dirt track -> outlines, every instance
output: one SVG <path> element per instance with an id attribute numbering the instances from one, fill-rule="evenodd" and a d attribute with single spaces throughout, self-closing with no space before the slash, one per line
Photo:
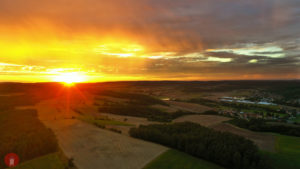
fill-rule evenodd
<path id="1" fill-rule="evenodd" d="M 72 118 L 77 115 L 73 112 L 66 113 L 62 108 L 56 100 L 42 102 L 36 106 L 40 120 L 48 127 L 54 131 L 58 139 L 60 146 L 68 158 L 73 158 L 76 166 L 80 169 L 140 169 L 159 155 L 168 149 L 167 148 L 156 144 L 147 142 L 98 128 L 94 126 Z"/>

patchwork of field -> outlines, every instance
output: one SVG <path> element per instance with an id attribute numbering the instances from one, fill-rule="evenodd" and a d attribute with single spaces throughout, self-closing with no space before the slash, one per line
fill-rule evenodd
<path id="1" fill-rule="evenodd" d="M 275 144 L 275 137 L 267 133 L 263 133 L 255 132 L 233 126 L 229 124 L 223 123 L 231 119 L 231 118 L 215 115 L 204 115 L 198 114 L 200 115 L 188 115 L 177 118 L 172 121 L 175 122 L 182 122 L 187 121 L 197 123 L 202 125 L 208 127 L 224 132 L 228 132 L 242 136 L 251 140 L 263 150 L 273 152 Z M 106 116 L 114 120 L 121 121 L 125 121 L 135 126 L 152 124 L 158 122 L 149 121 L 145 118 L 119 115 L 104 113 L 99 113 L 96 107 L 91 105 L 87 106 L 86 104 L 85 108 L 81 108 L 81 112 L 90 113 L 97 117 L 97 116 L 101 115 L 102 116 Z M 197 104 L 183 102 L 173 101 L 166 101 L 170 106 L 170 107 L 193 112 L 204 112 L 213 109 L 208 107 Z M 118 126 L 114 125 L 109 127 L 118 129 L 124 134 L 128 135 L 128 131 L 133 126 Z"/>
<path id="2" fill-rule="evenodd" d="M 107 113 L 99 111 L 99 105 L 112 104 L 112 107 L 119 104 L 129 104 L 158 109 L 169 115 L 177 111 L 194 112 L 190 115 L 182 114 L 171 122 L 182 122 L 187 121 L 200 124 L 219 131 L 232 133 L 250 139 L 266 154 L 271 158 L 275 169 L 293 169 L 300 168 L 299 137 L 293 137 L 267 133 L 255 132 L 239 128 L 225 122 L 232 118 L 221 116 L 200 114 L 213 109 L 199 104 L 175 101 L 171 100 L 177 98 L 181 100 L 200 97 L 216 100 L 221 96 L 246 95 L 248 91 L 240 92 L 216 92 L 212 93 L 202 92 L 196 92 L 188 93 L 176 90 L 176 87 L 160 87 L 145 89 L 141 87 L 139 92 L 133 88 L 127 91 L 117 90 L 111 94 L 102 95 L 83 91 L 82 95 L 71 93 L 69 88 L 60 97 L 40 102 L 35 107 L 36 99 L 28 99 L 31 94 L 25 93 L 0 94 L 1 105 L 0 120 L 1 141 L 0 152 L 2 156 L 9 151 L 14 151 L 22 157 L 21 164 L 16 169 L 62 169 L 67 167 L 67 161 L 62 161 L 55 138 L 56 135 L 59 146 L 68 158 L 73 159 L 78 169 L 142 169 L 164 169 L 168 168 L 175 169 L 221 169 L 223 168 L 214 164 L 175 150 L 171 150 L 163 146 L 129 137 L 128 132 L 130 128 L 145 125 L 161 123 L 167 123 L 171 121 L 153 121 L 145 116 L 138 117 L 117 114 Z M 120 134 L 108 130 L 115 129 L 122 132 Z M 143 93 L 149 96 L 142 96 L 137 93 Z M 299 116 L 293 120 L 299 122 Z M 114 87 L 108 90 L 114 91 Z M 162 105 L 160 101 L 167 103 Z M 105 129 L 100 128 L 105 125 Z M 14 130 L 5 130 L 9 128 Z"/>
<path id="3" fill-rule="evenodd" d="M 109 169 L 139 169 L 143 167 L 162 153 L 168 149 L 166 147 L 152 143 L 147 142 L 116 133 L 106 130 L 98 128 L 95 126 L 70 117 L 76 116 L 76 113 L 71 111 L 63 116 L 58 106 L 52 106 L 57 104 L 55 101 L 51 100 L 38 104 L 37 107 L 39 114 L 40 120 L 45 123 L 47 127 L 51 128 L 54 132 L 59 142 L 60 146 L 68 158 L 73 158 L 76 166 L 80 169 Z M 56 117 L 55 119 L 51 117 Z"/>

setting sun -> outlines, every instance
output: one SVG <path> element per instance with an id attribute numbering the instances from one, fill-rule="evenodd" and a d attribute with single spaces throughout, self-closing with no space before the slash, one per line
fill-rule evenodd
<path id="1" fill-rule="evenodd" d="M 81 74 L 77 72 L 71 72 L 69 73 L 62 73 L 58 75 L 53 78 L 53 81 L 57 82 L 61 82 L 67 84 L 67 85 L 71 85 L 75 83 L 83 82 L 87 80 L 85 75 L 83 74 Z"/>

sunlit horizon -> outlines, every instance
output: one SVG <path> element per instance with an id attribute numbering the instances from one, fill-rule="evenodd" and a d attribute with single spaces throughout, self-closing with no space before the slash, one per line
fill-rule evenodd
<path id="1" fill-rule="evenodd" d="M 295 35 L 300 34 L 296 15 L 292 15 L 298 12 L 291 3 L 285 1 L 273 3 L 261 2 L 221 2 L 217 3 L 209 1 L 202 2 L 193 0 L 189 3 L 175 2 L 170 4 L 162 2 L 156 4 L 146 1 L 123 1 L 109 2 L 95 1 L 91 2 L 79 1 L 62 2 L 57 0 L 46 2 L 42 2 L 35 0 L 19 0 L 15 1 L 3 0 L 0 4 L 0 21 L 0 81 L 27 82 L 51 82 L 57 76 L 64 73 L 80 72 L 86 76 L 88 82 L 140 80 L 237 80 L 300 79 L 299 38 Z M 240 6 L 228 11 L 221 6 L 233 6 L 233 4 Z M 276 8 L 277 3 L 285 8 Z M 249 11 L 244 13 L 240 11 Z M 69 3 L 73 5 L 64 4 Z"/>

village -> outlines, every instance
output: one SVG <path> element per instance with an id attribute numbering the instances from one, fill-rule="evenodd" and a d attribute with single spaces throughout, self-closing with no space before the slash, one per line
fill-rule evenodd
<path id="1" fill-rule="evenodd" d="M 263 101 L 255 102 L 249 101 L 247 100 L 243 97 L 222 97 L 219 101 L 226 102 L 235 103 L 246 104 L 249 106 L 254 105 L 275 106 L 276 106 L 276 110 L 272 111 L 260 110 L 255 110 L 254 106 L 252 110 L 242 109 L 233 108 L 227 107 L 225 108 L 223 107 L 218 110 L 218 114 L 226 116 L 249 120 L 250 119 L 263 119 L 273 121 L 283 122 L 290 123 L 298 123 L 293 120 L 300 116 L 300 111 L 295 108 L 275 104 L 267 101 L 271 99 L 264 99 Z"/>

